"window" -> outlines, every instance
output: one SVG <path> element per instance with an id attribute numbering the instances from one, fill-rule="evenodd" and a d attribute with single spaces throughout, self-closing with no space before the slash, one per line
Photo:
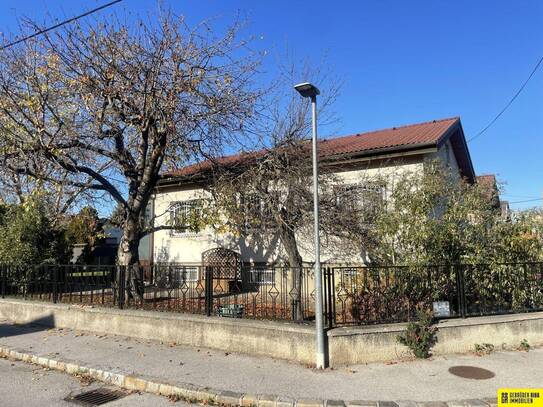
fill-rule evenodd
<path id="1" fill-rule="evenodd" d="M 358 276 L 359 269 L 356 267 L 347 267 L 343 268 L 343 267 L 339 270 L 341 270 L 341 274 L 343 278 L 356 278 L 357 274 Z"/>
<path id="2" fill-rule="evenodd" d="M 340 286 L 348 292 L 354 292 L 360 287 L 360 283 L 364 280 L 362 278 L 363 274 L 363 270 L 357 267 L 347 267 L 343 268 L 339 268 L 341 277 L 340 282 Z"/>
<path id="3" fill-rule="evenodd" d="M 196 266 L 177 266 L 172 269 L 173 274 L 172 278 L 181 283 L 186 282 L 195 282 L 199 280 L 199 268 Z"/>
<path id="4" fill-rule="evenodd" d="M 176 227 L 176 229 L 172 231 L 172 235 L 180 235 L 192 232 L 197 233 L 199 232 L 198 225 L 198 219 L 201 215 L 202 209 L 202 204 L 201 200 L 186 200 L 188 201 L 174 202 L 170 208 L 170 224 Z"/>
<path id="5" fill-rule="evenodd" d="M 153 216 L 154 218 L 153 209 L 153 204 L 151 200 L 147 205 L 144 212 L 144 217 L 143 222 L 145 227 L 149 227 L 153 225 Z"/>
<path id="6" fill-rule="evenodd" d="M 247 193 L 240 196 L 240 202 L 245 218 L 245 225 L 246 229 L 252 229 L 259 228 L 266 225 L 270 221 L 271 215 L 268 204 L 256 193 Z"/>
<path id="7" fill-rule="evenodd" d="M 377 184 L 352 184 L 348 185 L 341 185 L 336 188 L 336 204 L 339 210 L 347 213 L 360 212 L 365 217 L 367 222 L 370 222 L 377 214 L 378 209 L 380 208 L 384 201 L 384 186 Z"/>
<path id="8" fill-rule="evenodd" d="M 155 285 L 160 288 L 171 289 L 180 288 L 185 284 L 191 282 L 198 282 L 200 277 L 199 266 L 188 266 L 175 264 L 171 264 L 158 264 L 154 266 L 153 273 L 153 280 Z"/>
<path id="9" fill-rule="evenodd" d="M 254 193 L 251 193 L 240 196 L 240 200 L 244 208 L 244 211 L 249 219 L 256 219 L 260 218 L 262 211 L 262 201 L 258 194 Z"/>
<path id="10" fill-rule="evenodd" d="M 262 285 L 271 285 L 275 283 L 275 270 L 272 268 L 258 268 L 254 269 L 249 269 L 249 282 L 253 284 Z"/>

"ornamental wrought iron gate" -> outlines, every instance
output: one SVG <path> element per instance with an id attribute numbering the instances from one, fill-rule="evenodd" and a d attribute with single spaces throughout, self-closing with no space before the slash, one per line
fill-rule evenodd
<path id="1" fill-rule="evenodd" d="M 241 279 L 241 270 L 242 266 L 240 254 L 232 250 L 224 248 L 213 248 L 202 253 L 202 266 L 207 268 L 208 267 L 212 268 L 213 272 L 213 278 L 221 280 L 240 281 Z"/>
<path id="2" fill-rule="evenodd" d="M 205 309 L 206 315 L 210 316 L 213 312 L 213 298 L 214 292 L 223 292 L 223 290 L 229 292 L 241 290 L 241 276 L 242 268 L 241 255 L 233 250 L 218 247 L 208 250 L 202 253 L 202 266 L 205 271 Z M 221 280 L 227 282 L 226 288 L 221 284 Z"/>

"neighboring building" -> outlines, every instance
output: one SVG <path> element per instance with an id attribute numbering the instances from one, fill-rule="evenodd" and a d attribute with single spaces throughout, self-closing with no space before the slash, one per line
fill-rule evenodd
<path id="1" fill-rule="evenodd" d="M 406 171 L 416 172 L 422 171 L 426 162 L 437 159 L 442 161 L 450 170 L 472 183 L 476 178 L 459 117 L 404 126 L 335 138 L 320 141 L 318 147 L 321 162 L 325 165 L 332 163 L 337 176 L 348 185 L 357 185 L 370 175 L 391 176 Z M 143 251 L 152 255 L 150 260 L 154 263 L 173 262 L 196 266 L 201 264 L 203 253 L 213 248 L 226 248 L 241 253 L 241 261 L 256 264 L 271 264 L 281 259 L 282 250 L 278 241 L 273 239 L 265 244 L 250 241 L 228 234 L 219 234 L 209 229 L 194 234 L 188 228 L 184 231 L 170 231 L 164 230 L 156 232 L 142 243 Z M 156 214 L 155 225 L 168 224 L 170 218 L 180 211 L 187 213 L 196 209 L 201 198 L 209 196 L 205 189 L 206 184 L 209 180 L 212 165 L 207 161 L 164 174 L 158 184 L 152 204 L 151 212 Z M 237 165 L 255 156 L 259 153 L 244 153 L 219 159 L 222 165 Z M 336 261 L 335 253 L 324 251 L 321 256 L 322 261 Z M 303 261 L 312 262 L 312 252 L 301 247 Z"/>
<path id="2" fill-rule="evenodd" d="M 511 220 L 511 210 L 509 205 L 509 201 L 501 200 L 500 203 L 500 207 L 501 215 L 502 219 L 509 220 Z"/>
<path id="3" fill-rule="evenodd" d="M 494 174 L 484 174 L 476 177 L 476 182 L 486 188 L 488 192 L 488 198 L 492 201 L 492 206 L 495 210 L 501 214 L 502 219 L 506 220 L 510 220 L 511 216 L 511 212 L 508 201 L 502 201 L 500 198 L 498 183 Z"/>
<path id="4" fill-rule="evenodd" d="M 122 235 L 123 229 L 120 227 L 112 225 L 108 219 L 101 219 L 100 222 L 102 225 L 102 229 L 104 236 L 104 243 L 112 245 L 119 245 Z"/>
<path id="5" fill-rule="evenodd" d="M 76 243 L 72 245 L 72 257 L 69 263 L 76 264 L 109 265 L 114 265 L 116 262 L 118 248 L 122 234 L 122 229 L 110 224 L 108 219 L 103 219 L 99 219 L 99 227 L 103 236 L 97 241 L 95 246 L 88 253 L 87 244 L 85 243 Z"/>

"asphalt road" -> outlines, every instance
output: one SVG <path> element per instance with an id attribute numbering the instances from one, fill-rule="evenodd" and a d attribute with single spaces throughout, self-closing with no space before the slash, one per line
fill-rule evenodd
<path id="1" fill-rule="evenodd" d="M 68 397 L 103 386 L 103 383 L 95 382 L 89 384 L 69 375 L 24 363 L 0 359 L 0 406 L 5 407 L 59 407 L 76 407 L 80 405 L 64 400 Z M 105 404 L 106 407 L 119 407 L 123 406 L 138 407 L 160 407 L 164 406 L 171 407 L 187 407 L 186 403 L 178 402 L 174 403 L 166 398 L 149 394 L 140 394 L 134 393 L 116 401 Z"/>

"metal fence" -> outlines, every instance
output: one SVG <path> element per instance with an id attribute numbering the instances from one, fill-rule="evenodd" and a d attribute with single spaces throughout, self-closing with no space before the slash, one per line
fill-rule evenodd
<path id="1" fill-rule="evenodd" d="M 231 273 L 224 272 L 223 267 L 201 266 L 167 263 L 154 265 L 143 270 L 143 274 L 149 276 L 149 281 L 144 284 L 144 295 L 136 298 L 133 306 L 140 308 L 177 311 L 239 317 L 290 320 L 306 320 L 314 317 L 313 308 L 313 270 L 309 268 L 298 270 L 279 267 L 242 267 L 240 275 L 234 278 Z"/>
<path id="2" fill-rule="evenodd" d="M 169 263 L 134 267 L 87 265 L 51 265 L 29 266 L 0 265 L 0 288 L 2 297 L 14 297 L 64 303 L 196 313 L 228 317 L 307 321 L 314 320 L 315 281 L 312 268 L 293 269 L 286 267 L 259 267 L 244 265 L 239 273 L 227 273 L 219 267 Z M 324 315 L 328 327 L 352 324 L 370 324 L 400 322 L 411 320 L 419 308 L 431 309 L 438 303 L 441 317 L 462 317 L 543 310 L 543 263 L 517 263 L 513 264 L 490 264 L 437 266 L 335 267 L 323 265 Z"/>
<path id="3" fill-rule="evenodd" d="M 543 310 L 543 263 L 508 263 L 506 264 L 474 264 L 431 266 L 346 267 L 336 267 L 326 268 L 324 272 L 325 296 L 325 309 L 330 325 L 390 323 L 409 321 L 415 317 L 417 309 L 436 309 L 441 317 L 467 317 L 519 312 L 527 312 Z"/>
<path id="4" fill-rule="evenodd" d="M 119 291 L 115 286 L 116 276 L 120 267 L 114 266 L 87 265 L 83 266 L 77 265 L 16 265 L 0 265 L 0 292 L 2 297 L 15 297 L 55 302 L 108 305 L 115 306 L 119 304 Z"/>
<path id="5" fill-rule="evenodd" d="M 312 268 L 295 269 L 282 267 L 243 267 L 239 276 L 234 276 L 219 267 L 168 263 L 129 268 L 122 266 L 58 265 L 20 266 L 0 265 L 0 276 L 1 296 L 65 303 L 170 311 L 186 312 L 213 315 L 284 320 L 310 320 L 314 318 L 314 285 Z"/>

